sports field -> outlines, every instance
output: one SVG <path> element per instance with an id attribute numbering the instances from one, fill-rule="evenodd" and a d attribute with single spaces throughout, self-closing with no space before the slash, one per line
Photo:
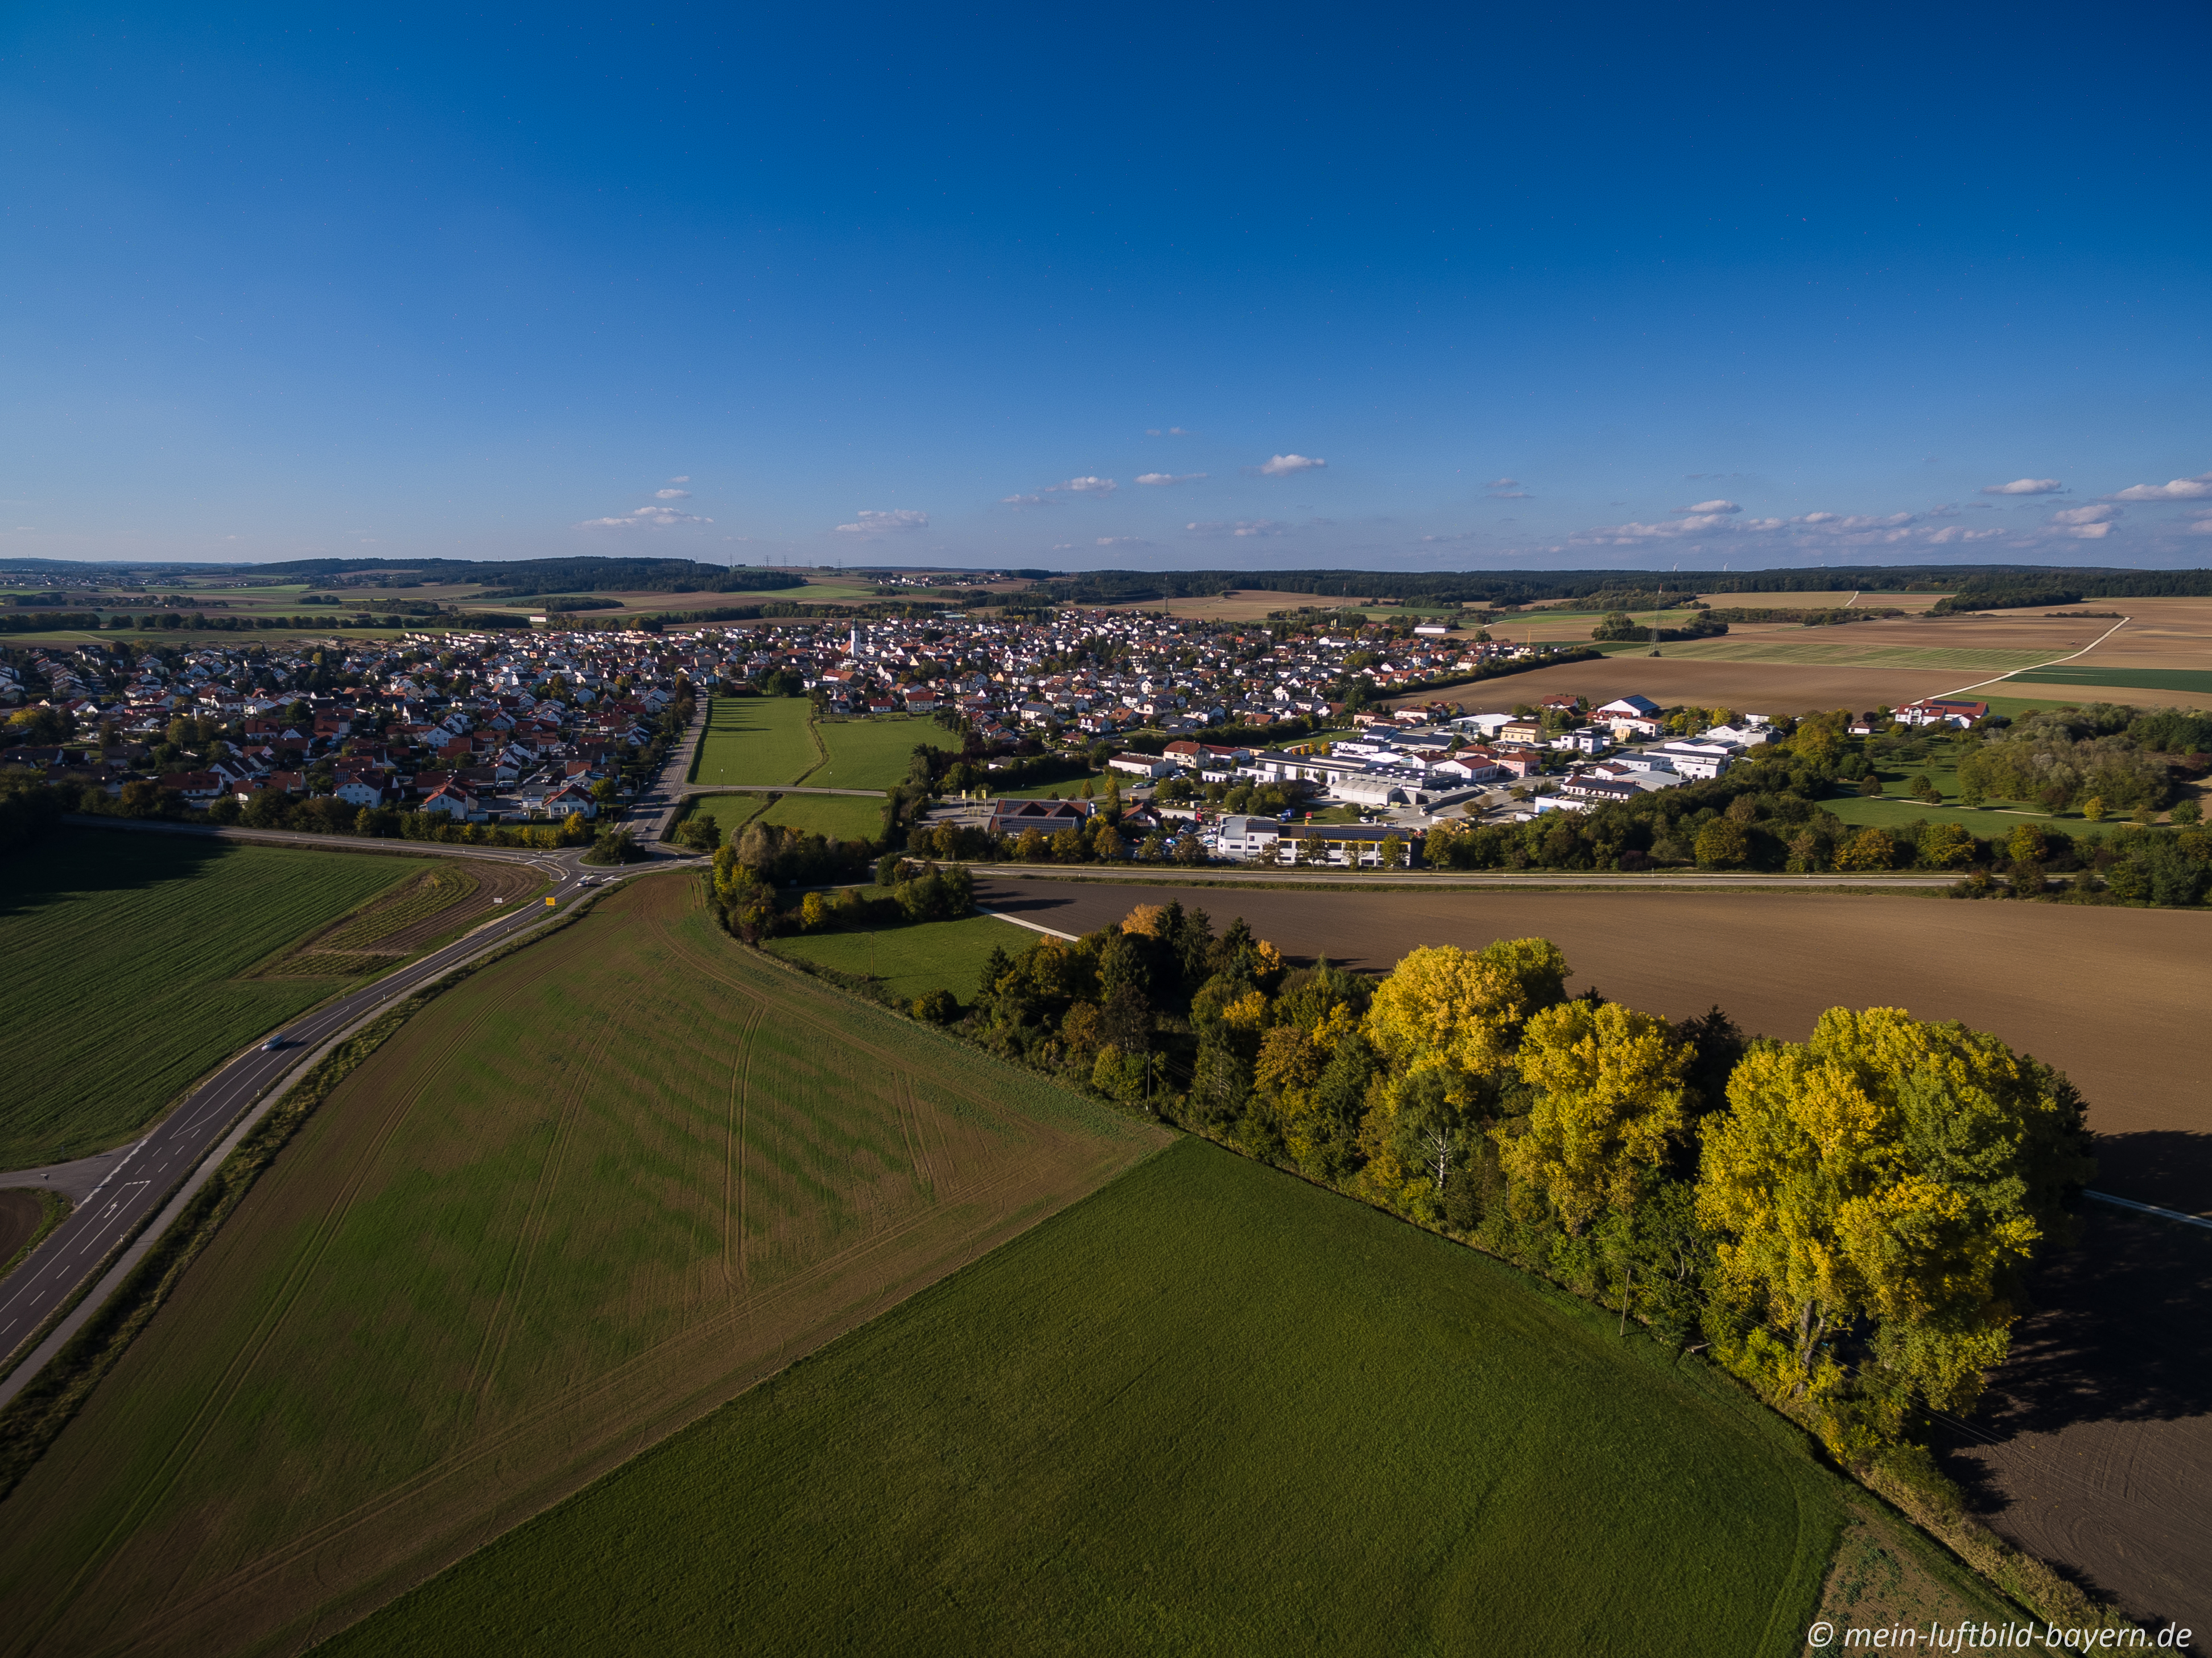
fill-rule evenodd
<path id="1" fill-rule="evenodd" d="M 76 1419 L 0 1508 L 0 1652 L 228 1652 L 325 1635 L 806 1353 L 1020 1232 L 1154 1150 L 1164 1135 L 752 957 L 713 928 L 696 878 L 673 873 L 619 890 L 578 922 L 470 977 L 432 1003 L 331 1094 L 258 1182 Z"/>
<path id="2" fill-rule="evenodd" d="M 341 987 L 331 976 L 245 976 L 380 892 L 423 875 L 419 859 L 228 842 L 210 838 L 64 829 L 11 858 L 0 896 L 0 1168 L 21 1168 L 85 1155 L 129 1139 L 191 1082 L 231 1054 Z"/>
<path id="3" fill-rule="evenodd" d="M 336 1655 L 557 1653 L 1235 1654 L 1799 1654 L 1842 1518 L 1841 1492 L 1791 1432 L 1659 1346 L 1479 1255 L 1200 1141 L 1184 1140 L 1097 1193 L 521 1528 L 332 1645 Z"/>
<path id="4" fill-rule="evenodd" d="M 711 701 L 708 724 L 688 781 L 714 786 L 764 786 L 797 782 L 820 762 L 821 755 L 809 732 L 811 705 L 802 698 L 716 697 Z"/>
<path id="5" fill-rule="evenodd" d="M 881 928 L 872 931 L 833 932 L 777 938 L 769 947 L 775 952 L 855 975 L 878 978 L 893 997 L 909 1002 L 931 988 L 952 990 L 964 1005 L 975 1000 L 981 972 L 995 947 L 1017 957 L 1037 940 L 1039 934 L 987 914 L 950 921 Z"/>
<path id="6" fill-rule="evenodd" d="M 815 728 L 830 756 L 827 762 L 805 780 L 811 786 L 887 790 L 908 780 L 913 748 L 921 745 L 957 750 L 959 742 L 929 719 L 896 717 L 884 719 L 820 722 Z"/>

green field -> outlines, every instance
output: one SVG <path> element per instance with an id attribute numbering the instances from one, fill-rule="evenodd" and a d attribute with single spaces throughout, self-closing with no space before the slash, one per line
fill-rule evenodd
<path id="1" fill-rule="evenodd" d="M 311 1114 L 77 1415 L 0 1507 L 0 1653 L 128 1649 L 192 1655 L 297 1646 L 333 1631 L 822 1345 L 978 1257 L 1153 1151 L 1166 1134 L 754 957 L 714 926 L 696 875 L 646 876 L 567 926 L 460 981 L 403 1026 Z"/>
<path id="2" fill-rule="evenodd" d="M 333 1643 L 333 1655 L 619 1654 L 1513 1654 L 1516 1657 L 1799 1654 L 1842 1517 L 1844 1492 L 1792 1431 L 1688 1362 L 1487 1259 L 1203 1142 L 1190 1139 L 527 1524 Z"/>
<path id="3" fill-rule="evenodd" d="M 2075 813 L 2055 815 L 2005 802 L 1975 810 L 1951 804 L 1931 806 L 1906 795 L 1893 793 L 1880 798 L 1830 797 L 1819 804 L 1847 825 L 1895 828 L 1922 821 L 1960 823 L 1978 836 L 2002 840 L 2021 823 L 2030 822 L 2058 829 L 2073 836 L 2095 836 L 2126 824 L 2124 818 L 2092 823 Z"/>
<path id="4" fill-rule="evenodd" d="M 884 799 L 879 796 L 786 794 L 765 814 L 765 822 L 842 840 L 874 840 L 883 836 Z"/>
<path id="5" fill-rule="evenodd" d="M 63 829 L 9 859 L 0 908 L 0 1004 L 9 1011 L 0 1037 L 0 1168 L 21 1168 L 87 1154 L 131 1138 L 163 1105 L 225 1058 L 331 993 L 340 981 L 310 978 L 244 979 L 239 975 L 386 889 L 423 873 L 418 859 L 235 843 L 194 836 Z"/>
<path id="6" fill-rule="evenodd" d="M 2013 684 L 2045 684 L 2093 689 L 2105 688 L 2189 693 L 2212 694 L 2212 670 L 2162 669 L 2084 665 L 2033 669 L 2013 675 L 2006 683 Z"/>
<path id="7" fill-rule="evenodd" d="M 1014 799 L 1053 798 L 1071 799 L 1079 796 L 1085 781 L 1091 782 L 1095 796 L 1103 796 L 1109 774 L 1105 772 L 1089 773 L 1048 784 L 1005 791 L 991 790 L 992 797 Z"/>
<path id="8" fill-rule="evenodd" d="M 777 938 L 769 946 L 775 952 L 859 976 L 878 977 L 898 1000 L 909 1002 L 931 988 L 952 990 L 964 1005 L 975 999 L 981 971 L 995 947 L 1018 957 L 1041 936 L 994 916 L 976 915 L 957 920 L 879 928 L 872 932 L 830 932 Z"/>
<path id="9" fill-rule="evenodd" d="M 821 762 L 809 731 L 811 704 L 800 698 L 715 697 L 711 701 L 707 731 L 702 738 L 689 780 L 697 784 L 719 786 L 769 786 L 797 782 Z"/>
<path id="10" fill-rule="evenodd" d="M 883 799 L 881 796 L 787 794 L 779 797 L 755 794 L 694 797 L 693 814 L 714 817 L 722 826 L 726 837 L 757 817 L 764 822 L 843 840 L 878 839 L 883 833 Z"/>
<path id="11" fill-rule="evenodd" d="M 769 806 L 774 798 L 765 793 L 733 794 L 690 797 L 690 815 L 711 818 L 720 824 L 726 840 Z"/>
<path id="12" fill-rule="evenodd" d="M 811 786 L 887 790 L 907 780 L 913 748 L 921 744 L 957 750 L 959 742 L 931 720 L 902 716 L 864 720 L 823 721 L 816 728 L 830 756 L 826 763 L 805 780 Z"/>
<path id="13" fill-rule="evenodd" d="M 1670 643 L 1662 647 L 1667 657 L 1680 659 L 1752 662 L 1850 667 L 1998 671 L 2030 666 L 2050 659 L 2050 651 L 1881 645 L 1857 641 L 1847 629 L 1818 630 L 1844 635 L 1820 640 L 1745 639 L 1723 638 Z"/>

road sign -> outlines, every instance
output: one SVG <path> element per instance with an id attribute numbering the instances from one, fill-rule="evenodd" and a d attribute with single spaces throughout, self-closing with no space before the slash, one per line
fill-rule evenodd
<path id="1" fill-rule="evenodd" d="M 555 896 L 548 896 L 544 900 L 546 907 L 550 908 L 556 907 L 556 901 Z"/>

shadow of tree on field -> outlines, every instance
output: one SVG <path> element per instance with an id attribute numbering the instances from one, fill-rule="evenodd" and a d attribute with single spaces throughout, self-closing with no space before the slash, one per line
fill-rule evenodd
<path id="1" fill-rule="evenodd" d="M 64 826 L 9 858 L 6 879 L 0 882 L 0 920 L 32 912 L 76 895 L 144 890 L 167 881 L 189 878 L 236 851 L 238 844 L 212 835 L 174 835 Z"/>

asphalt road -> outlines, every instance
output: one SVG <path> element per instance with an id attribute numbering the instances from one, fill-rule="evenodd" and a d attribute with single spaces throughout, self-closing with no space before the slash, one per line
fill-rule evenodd
<path id="1" fill-rule="evenodd" d="M 686 781 L 698 744 L 705 733 L 709 698 L 696 698 L 694 718 L 683 740 L 672 745 L 658 778 L 630 804 L 624 822 L 637 846 L 648 848 L 657 846 L 670 829 L 675 811 L 686 794 L 693 792 Z"/>
<path id="2" fill-rule="evenodd" d="M 255 1100 L 325 1043 L 413 989 L 544 920 L 549 908 L 542 898 L 526 902 L 422 959 L 301 1017 L 282 1029 L 283 1048 L 271 1052 L 258 1045 L 226 1063 L 171 1111 L 105 1175 L 92 1193 L 0 1285 L 0 1355 L 10 1352 L 75 1291 L 116 1245 L 145 1221 Z M 544 854 L 538 861 L 557 882 L 547 895 L 558 901 L 574 897 L 586 872 L 574 862 Z M 35 1186 L 34 1171 L 21 1171 L 6 1183 Z M 329 846 L 332 837 L 303 836 L 302 840 Z"/>

